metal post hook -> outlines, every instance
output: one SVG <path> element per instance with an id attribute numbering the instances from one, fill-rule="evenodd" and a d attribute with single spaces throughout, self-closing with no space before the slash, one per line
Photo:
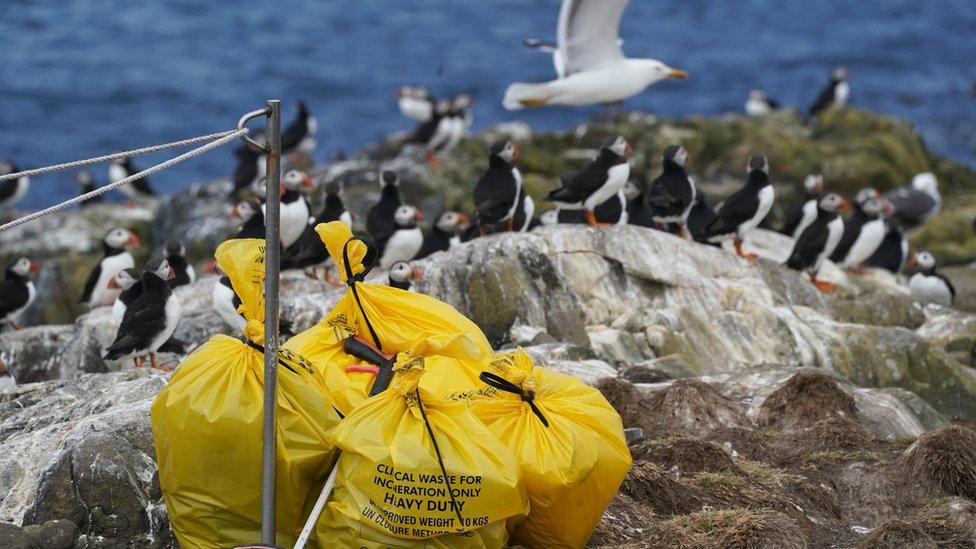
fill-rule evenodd
<path id="1" fill-rule="evenodd" d="M 265 108 L 257 110 L 244 114 L 240 119 L 237 126 L 238 131 L 245 128 L 246 123 L 255 118 L 271 116 L 271 107 L 265 107 Z M 270 148 L 269 144 L 262 144 L 249 137 L 247 134 L 241 134 L 240 138 L 246 146 L 255 152 L 266 154 L 270 152 Z"/>

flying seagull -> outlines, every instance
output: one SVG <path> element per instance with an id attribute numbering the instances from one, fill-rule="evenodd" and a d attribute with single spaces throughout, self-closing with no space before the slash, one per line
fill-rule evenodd
<path id="1" fill-rule="evenodd" d="M 502 104 L 510 110 L 554 104 L 571 105 L 605 104 L 620 102 L 641 92 L 651 85 L 665 78 L 687 78 L 686 73 L 653 59 L 630 59 L 623 55 L 618 31 L 620 21 L 628 0 L 563 0 L 557 30 L 557 40 L 553 55 L 558 79 L 543 83 L 513 83 L 508 87 Z M 548 45 L 529 40 L 527 45 L 546 51 Z"/>

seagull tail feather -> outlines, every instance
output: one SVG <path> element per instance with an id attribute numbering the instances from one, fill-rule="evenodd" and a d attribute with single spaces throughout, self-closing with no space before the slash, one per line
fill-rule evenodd
<path id="1" fill-rule="evenodd" d="M 503 101 L 503 106 L 509 110 L 517 110 L 528 107 L 534 107 L 543 106 L 549 103 L 552 95 L 552 91 L 549 83 L 513 83 L 507 88 Z"/>

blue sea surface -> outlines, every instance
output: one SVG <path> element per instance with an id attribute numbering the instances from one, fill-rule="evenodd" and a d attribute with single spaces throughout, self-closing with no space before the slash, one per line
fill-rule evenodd
<path id="1" fill-rule="evenodd" d="M 475 97 L 475 128 L 504 121 L 525 120 L 537 129 L 567 129 L 599 111 L 595 108 L 558 108 L 507 113 L 499 104 L 505 88 L 511 81 L 542 81 L 553 77 L 550 57 L 522 47 L 523 37 L 553 38 L 559 2 L 555 0 L 288 0 L 271 2 L 251 0 L 0 0 L 0 156 L 30 168 L 232 128 L 241 113 L 261 107 L 267 97 L 286 101 L 286 120 L 294 117 L 294 100 L 305 98 L 320 122 L 317 160 L 325 161 L 336 149 L 351 152 L 394 131 L 410 129 L 411 123 L 399 115 L 393 93 L 401 83 L 427 84 L 438 96 L 467 91 Z M 933 150 L 976 165 L 976 2 L 969 0 L 904 0 L 788 2 L 765 0 L 632 0 L 621 23 L 626 55 L 656 58 L 689 72 L 690 80 L 664 82 L 628 102 L 630 108 L 672 116 L 740 111 L 750 88 L 761 87 L 780 102 L 807 107 L 825 82 L 830 67 L 843 64 L 851 69 L 852 105 L 904 117 L 918 126 Z M 235 161 L 228 147 L 163 172 L 152 180 L 158 192 L 171 192 L 198 181 L 230 175 Z M 37 177 L 20 208 L 42 208 L 77 193 L 68 173 Z M 158 155 L 136 161 L 141 167 L 168 157 Z M 108 167 L 99 166 L 96 174 L 104 181 Z"/>

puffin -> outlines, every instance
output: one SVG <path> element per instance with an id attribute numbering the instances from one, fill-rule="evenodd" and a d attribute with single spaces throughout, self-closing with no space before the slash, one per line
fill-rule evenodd
<path id="1" fill-rule="evenodd" d="M 801 206 L 790 215 L 781 232 L 792 237 L 795 241 L 802 232 L 816 217 L 818 200 L 823 195 L 824 185 L 824 180 L 822 174 L 808 174 L 804 180 L 803 185 L 803 190 L 805 199 Z"/>
<path id="2" fill-rule="evenodd" d="M 266 175 L 266 157 L 263 153 L 257 152 L 246 146 L 240 146 L 233 151 L 237 159 L 237 163 L 232 178 L 234 186 L 233 196 L 241 196 L 247 193 L 263 180 Z M 255 137 L 259 142 L 263 142 L 263 137 Z"/>
<path id="3" fill-rule="evenodd" d="M 379 254 L 379 264 L 382 269 L 388 269 L 398 261 L 410 261 L 414 259 L 422 247 L 424 238 L 418 223 L 424 220 L 424 215 L 412 205 L 404 204 L 397 208 L 393 216 L 393 230 L 388 239 L 382 242 L 377 242 Z"/>
<path id="4" fill-rule="evenodd" d="M 774 190 L 769 178 L 769 166 L 767 158 L 761 155 L 749 157 L 747 165 L 748 177 L 745 186 L 728 198 L 715 214 L 715 219 L 707 225 L 699 239 L 711 243 L 719 243 L 730 239 L 734 241 L 735 250 L 738 255 L 748 260 L 755 260 L 756 254 L 747 254 L 742 251 L 742 244 L 748 233 L 764 219 L 772 207 L 775 197 Z"/>
<path id="5" fill-rule="evenodd" d="M 366 228 L 369 234 L 377 244 L 384 242 L 392 235 L 396 227 L 393 221 L 394 214 L 402 203 L 402 198 L 399 187 L 400 179 L 397 173 L 391 170 L 382 170 L 379 177 L 380 185 L 380 199 L 367 211 Z"/>
<path id="6" fill-rule="evenodd" d="M 831 73 L 830 80 L 826 86 L 821 91 L 816 100 L 809 110 L 809 116 L 815 117 L 832 105 L 837 105 L 841 107 L 846 106 L 851 91 L 847 82 L 850 73 L 845 67 L 837 67 Z"/>
<path id="7" fill-rule="evenodd" d="M 466 214 L 462 212 L 448 211 L 444 211 L 437 217 L 429 234 L 424 237 L 423 243 L 419 251 L 414 259 L 419 259 L 424 258 L 438 251 L 445 251 L 452 247 L 453 242 L 468 224 L 469 220 Z"/>
<path id="8" fill-rule="evenodd" d="M 238 334 L 242 334 L 247 321 L 243 314 L 237 311 L 242 303 L 239 297 L 234 290 L 228 276 L 222 275 L 213 286 L 212 293 L 212 297 L 214 308 L 225 322 L 229 325 L 233 333 Z"/>
<path id="9" fill-rule="evenodd" d="M 621 135 L 607 139 L 601 148 L 598 156 L 579 173 L 548 194 L 546 199 L 555 203 L 558 208 L 569 210 L 583 210 L 587 223 L 593 226 L 600 226 L 593 211 L 596 206 L 601 204 L 621 191 L 628 180 L 630 172 L 630 167 L 628 159 L 632 152 L 632 147 Z"/>
<path id="10" fill-rule="evenodd" d="M 131 358 L 137 368 L 142 366 L 148 353 L 152 368 L 159 368 L 155 353 L 171 337 L 177 326 L 181 317 L 181 304 L 167 282 L 173 272 L 166 259 L 153 259 L 146 264 L 141 277 L 143 291 L 126 309 L 114 340 L 106 349 L 104 360 L 113 360 L 121 358 Z"/>
<path id="11" fill-rule="evenodd" d="M 298 241 L 284 251 L 282 258 L 282 268 L 289 269 L 306 268 L 306 274 L 309 278 L 318 279 L 318 266 L 323 266 L 327 281 L 336 282 L 328 278 L 329 270 L 327 265 L 329 261 L 328 251 L 315 230 L 316 225 L 339 220 L 352 227 L 353 220 L 352 214 L 347 210 L 341 196 L 341 184 L 337 182 L 330 182 L 324 186 L 324 202 L 323 207 L 319 214 L 310 220 Z"/>
<path id="12" fill-rule="evenodd" d="M 245 238 L 250 238 L 265 239 L 265 228 L 263 208 L 259 201 L 255 199 L 242 201 L 235 205 L 230 214 L 231 219 L 240 219 L 243 223 L 239 228 L 237 234 L 231 237 L 240 239 Z"/>
<path id="13" fill-rule="evenodd" d="M 749 117 L 763 116 L 779 108 L 779 103 L 768 97 L 764 91 L 760 89 L 752 89 L 749 94 L 745 106 L 745 112 Z"/>
<path id="14" fill-rule="evenodd" d="M 186 253 L 185 246 L 179 240 L 171 240 L 166 243 L 165 248 L 166 258 L 170 266 L 174 272 L 174 277 L 169 281 L 171 288 L 189 284 L 195 282 L 196 278 L 195 272 L 193 266 L 189 264 L 186 258 Z"/>
<path id="15" fill-rule="evenodd" d="M 850 210 L 850 202 L 836 193 L 827 193 L 818 202 L 818 214 L 814 222 L 804 230 L 796 241 L 786 264 L 791 269 L 807 272 L 812 283 L 823 292 L 828 293 L 836 291 L 836 286 L 831 283 L 817 279 L 817 274 L 825 259 L 831 255 L 839 244 L 844 232 L 844 222 L 839 214 L 840 210 Z"/>
<path id="16" fill-rule="evenodd" d="M 388 285 L 405 291 L 409 291 L 413 282 L 420 279 L 422 275 L 419 267 L 411 266 L 408 262 L 398 261 L 390 267 L 388 278 Z"/>
<path id="17" fill-rule="evenodd" d="M 842 239 L 830 257 L 832 261 L 852 272 L 864 273 L 864 264 L 877 250 L 881 246 L 887 231 L 886 217 L 890 215 L 893 210 L 890 204 L 873 188 L 862 188 L 855 197 L 853 215 L 844 221 L 844 231 Z"/>
<path id="18" fill-rule="evenodd" d="M 14 330 L 21 329 L 17 322 L 22 313 L 33 303 L 36 297 L 36 290 L 33 282 L 30 277 L 32 273 L 38 272 L 41 268 L 38 264 L 22 256 L 6 268 L 4 279 L 0 283 L 0 324 L 9 323 Z"/>
<path id="19" fill-rule="evenodd" d="M 473 118 L 470 109 L 474 102 L 470 95 L 464 94 L 458 94 L 452 99 L 448 117 L 451 125 L 448 129 L 449 133 L 447 140 L 441 148 L 439 152 L 445 154 L 453 150 L 456 146 L 467 134 L 473 122 Z"/>
<path id="20" fill-rule="evenodd" d="M 484 231 L 486 227 L 504 223 L 508 231 L 514 231 L 516 213 L 520 206 L 524 206 L 526 196 L 520 171 L 513 164 L 520 156 L 520 146 L 510 141 L 496 143 L 490 148 L 488 168 L 476 182 L 473 192 L 473 199 L 476 211 L 475 220 Z"/>
<path id="21" fill-rule="evenodd" d="M 899 220 L 894 217 L 887 217 L 886 222 L 886 233 L 880 245 L 873 255 L 867 260 L 866 265 L 887 270 L 895 274 L 900 274 L 904 269 L 909 257 L 909 244 Z"/>
<path id="22" fill-rule="evenodd" d="M 11 362 L 5 352 L 0 352 L 0 391 L 10 389 L 16 385 L 16 380 L 10 370 Z"/>
<path id="23" fill-rule="evenodd" d="M 124 269 L 134 267 L 134 260 L 127 247 L 137 248 L 142 244 L 139 238 L 135 233 L 120 227 L 115 227 L 108 232 L 103 241 L 103 256 L 89 273 L 80 302 L 87 303 L 93 308 L 112 305 L 121 291 L 109 287 L 109 281 Z"/>
<path id="24" fill-rule="evenodd" d="M 440 100 L 435 103 L 431 117 L 419 123 L 406 139 L 406 143 L 416 143 L 424 146 L 427 152 L 427 161 L 436 162 L 438 149 L 445 143 L 450 136 L 450 131 L 453 124 L 449 119 L 451 107 L 451 102 L 447 100 Z"/>
<path id="25" fill-rule="evenodd" d="M 114 183 L 141 171 L 133 165 L 131 158 L 127 157 L 113 159 L 110 161 L 109 170 L 109 183 Z M 122 186 L 117 189 L 131 201 L 138 199 L 154 195 L 154 191 L 150 185 L 147 177 L 142 177 Z"/>
<path id="26" fill-rule="evenodd" d="M 122 290 L 113 305 L 112 318 L 116 326 L 120 325 L 128 307 L 143 291 L 143 285 L 138 270 L 133 267 L 122 271 L 109 282 L 111 288 Z M 185 355 L 185 342 L 171 336 L 157 351 L 168 352 L 181 355 Z"/>
<path id="27" fill-rule="evenodd" d="M 647 191 L 644 195 L 647 209 L 651 212 L 652 219 L 658 228 L 669 223 L 679 224 L 682 237 L 688 236 L 687 225 L 687 219 L 694 203 L 697 190 L 695 185 L 685 172 L 685 166 L 689 159 L 689 153 L 681 145 L 671 145 L 664 150 L 663 157 L 663 167 L 662 174 L 652 181 Z"/>
<path id="28" fill-rule="evenodd" d="M 427 121 L 433 116 L 435 101 L 430 92 L 426 87 L 405 85 L 400 87 L 396 93 L 399 110 L 405 117 L 422 122 Z"/>
<path id="29" fill-rule="evenodd" d="M 295 119 L 285 130 L 281 135 L 281 151 L 283 155 L 300 154 L 308 156 L 314 152 L 317 144 L 316 138 L 317 124 L 315 117 L 311 115 L 309 110 L 304 101 L 298 100 L 297 105 L 297 115 Z"/>
<path id="30" fill-rule="evenodd" d="M 79 195 L 83 195 L 91 192 L 99 188 L 94 175 L 90 170 L 84 169 L 86 170 L 81 170 L 74 175 L 74 180 L 79 188 Z M 80 205 L 83 207 L 97 203 L 101 203 L 105 200 L 103 195 L 99 195 L 88 199 Z"/>
<path id="31" fill-rule="evenodd" d="M 594 210 L 594 214 L 598 223 L 608 226 L 617 225 L 624 225 L 628 223 L 629 219 L 629 215 L 627 211 L 627 200 L 622 189 L 616 195 L 611 197 L 601 204 L 597 205 Z M 557 212 L 555 222 L 559 224 L 587 224 L 585 214 L 579 210 L 565 210 L 557 209 L 552 211 Z M 546 221 L 540 220 L 541 224 Z"/>
<path id="32" fill-rule="evenodd" d="M 942 200 L 938 187 L 937 177 L 932 172 L 924 172 L 915 175 L 912 180 L 910 186 L 888 191 L 884 197 L 893 205 L 895 215 L 907 229 L 918 226 L 941 212 Z"/>
<path id="33" fill-rule="evenodd" d="M 297 241 L 307 227 L 310 215 L 310 207 L 302 191 L 314 189 L 314 183 L 310 176 L 302 170 L 290 169 L 281 177 L 280 193 L 280 230 L 279 237 L 283 247 L 287 248 Z M 266 215 L 266 205 L 262 205 L 262 214 Z"/>
<path id="34" fill-rule="evenodd" d="M 645 192 L 643 184 L 629 179 L 624 186 L 623 191 L 627 204 L 628 224 L 646 227 L 656 227 L 650 211 L 646 208 L 644 197 Z"/>
<path id="35" fill-rule="evenodd" d="M 8 179 L 0 182 L 0 204 L 4 209 L 8 209 L 21 200 L 28 190 L 30 185 L 30 177 L 22 176 L 12 179 Z M 8 175 L 20 172 L 21 170 L 9 160 L 0 163 L 0 176 Z"/>
<path id="36" fill-rule="evenodd" d="M 955 290 L 950 280 L 936 271 L 936 260 L 928 251 L 921 251 L 909 260 L 909 266 L 917 266 L 920 270 L 910 278 L 909 285 L 913 299 L 927 303 L 931 303 L 947 307 L 952 307 L 955 297 Z"/>

